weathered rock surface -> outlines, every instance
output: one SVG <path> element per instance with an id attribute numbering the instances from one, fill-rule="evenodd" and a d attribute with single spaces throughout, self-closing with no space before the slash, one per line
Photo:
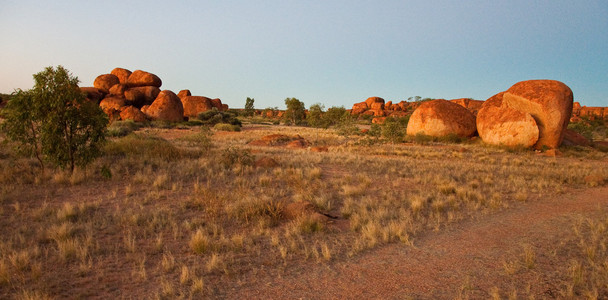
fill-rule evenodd
<path id="1" fill-rule="evenodd" d="M 120 84 L 116 84 L 109 89 L 109 93 L 113 95 L 124 95 L 125 90 L 126 92 L 127 86 L 123 84 L 118 83 Z"/>
<path id="2" fill-rule="evenodd" d="M 128 106 L 121 109 L 123 110 L 120 113 L 120 118 L 123 120 L 132 120 L 136 122 L 146 122 L 147 118 L 145 114 L 137 108 L 132 106 Z"/>
<path id="3" fill-rule="evenodd" d="M 184 112 L 184 117 L 196 117 L 199 113 L 207 111 L 212 109 L 213 107 L 211 99 L 201 96 L 185 96 L 181 98 L 183 106 Z"/>
<path id="4" fill-rule="evenodd" d="M 211 99 L 211 103 L 213 107 L 214 107 L 220 111 L 223 111 L 223 108 L 221 100 L 217 98 L 213 99 Z"/>
<path id="5" fill-rule="evenodd" d="M 111 71 L 111 74 L 115 75 L 119 80 L 119 83 L 125 85 L 127 84 L 129 76 L 130 76 L 132 72 L 129 70 L 122 68 L 116 68 Z"/>
<path id="6" fill-rule="evenodd" d="M 120 83 L 118 77 L 112 74 L 102 74 L 97 77 L 94 81 L 94 87 L 98 89 L 107 94 L 112 86 L 113 86 Z"/>
<path id="7" fill-rule="evenodd" d="M 119 96 L 110 96 L 101 100 L 100 104 L 99 104 L 103 111 L 107 113 L 110 109 L 114 109 L 115 110 L 120 111 L 120 109 L 126 105 L 125 99 L 123 97 Z"/>
<path id="8" fill-rule="evenodd" d="M 183 121 L 184 117 L 183 118 L 184 112 L 182 102 L 176 94 L 169 90 L 162 90 L 152 104 L 148 107 L 145 112 L 148 117 L 154 120 L 160 120 L 174 122 L 178 122 Z"/>
<path id="9" fill-rule="evenodd" d="M 539 136 L 539 130 L 533 117 L 528 113 L 519 111 L 506 106 L 492 105 L 501 102 L 502 92 L 499 97 L 496 95 L 489 99 L 489 103 L 480 109 L 477 115 L 476 123 L 479 135 L 485 143 L 513 147 L 517 146 L 530 147 L 534 145 L 538 140 Z"/>
<path id="10" fill-rule="evenodd" d="M 441 99 L 424 102 L 412 113 L 407 128 L 407 135 L 415 135 L 419 133 L 427 135 L 439 137 L 451 134 L 455 134 L 462 137 L 468 137 L 473 135 L 476 131 L 475 116 L 465 108 L 457 104 Z"/>
<path id="11" fill-rule="evenodd" d="M 91 101 L 98 103 L 104 98 L 105 94 L 105 93 L 94 87 L 80 87 L 80 90 L 84 93 L 86 98 Z"/>
<path id="12" fill-rule="evenodd" d="M 562 144 L 566 146 L 591 146 L 591 142 L 587 138 L 580 134 L 575 131 L 568 129 L 567 128 L 564 132 L 564 138 Z"/>
<path id="13" fill-rule="evenodd" d="M 531 114 L 534 118 L 539 129 L 539 138 L 534 147 L 538 149 L 544 147 L 555 148 L 559 147 L 562 142 L 564 136 L 564 132 L 567 126 L 572 113 L 573 103 L 573 94 L 569 87 L 561 82 L 553 80 L 529 80 L 516 83 L 503 94 L 503 104 L 513 109 Z"/>
<path id="14" fill-rule="evenodd" d="M 182 90 L 176 95 L 181 99 L 187 96 L 192 96 L 191 92 L 189 91 L 191 90 L 185 89 L 183 90 Z"/>
<path id="15" fill-rule="evenodd" d="M 369 108 L 372 108 L 372 104 L 376 103 L 380 103 L 384 104 L 385 102 L 386 101 L 382 98 L 378 97 L 369 97 L 369 98 L 365 100 L 365 102 Z"/>
<path id="16" fill-rule="evenodd" d="M 127 83 L 130 87 L 149 86 L 153 86 L 159 88 L 162 86 L 162 82 L 160 78 L 154 74 L 145 71 L 139 70 L 135 70 L 137 71 L 132 72 L 128 78 Z"/>
<path id="17" fill-rule="evenodd" d="M 127 89 L 124 93 L 125 99 L 132 105 L 136 107 L 141 107 L 144 105 L 148 105 L 152 104 L 154 100 L 158 97 L 159 93 L 161 92 L 159 88 L 152 86 L 143 86 L 141 87 L 134 87 Z"/>

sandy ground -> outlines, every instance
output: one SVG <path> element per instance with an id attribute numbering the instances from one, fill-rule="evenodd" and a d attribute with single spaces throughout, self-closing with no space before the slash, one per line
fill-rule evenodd
<path id="1" fill-rule="evenodd" d="M 415 240 L 413 247 L 400 244 L 394 244 L 371 251 L 352 259 L 327 265 L 320 264 L 298 268 L 278 274 L 257 274 L 218 295 L 223 298 L 238 299 L 391 299 L 452 299 L 466 293 L 473 299 L 488 298 L 492 288 L 517 290 L 520 295 L 528 293 L 539 299 L 555 298 L 559 274 L 564 271 L 565 263 L 557 250 L 568 238 L 572 238 L 573 221 L 582 217 L 597 217 L 608 208 L 608 186 L 579 191 L 575 190 L 554 198 L 537 200 L 495 214 L 482 216 L 476 219 L 460 223 L 439 232 L 431 232 Z M 505 261 L 522 258 L 523 245 L 530 245 L 537 255 L 537 264 L 534 270 L 522 270 L 513 275 L 506 275 L 503 265 Z"/>

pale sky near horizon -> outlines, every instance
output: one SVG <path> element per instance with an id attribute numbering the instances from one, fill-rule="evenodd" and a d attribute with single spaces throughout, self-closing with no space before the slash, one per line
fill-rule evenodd
<path id="1" fill-rule="evenodd" d="M 190 89 L 193 94 L 217 98 L 235 108 L 243 107 L 247 97 L 255 97 L 255 108 L 284 107 L 284 98 L 296 97 L 309 106 L 315 103 L 349 108 L 373 95 L 397 102 L 412 96 L 450 99 L 467 97 L 484 100 L 519 81 L 531 79 L 552 79 L 562 81 L 572 89 L 576 100 L 587 106 L 608 106 L 608 0 L 549 1 L 511 0 L 373 1 L 291 0 L 255 1 L 54 1 L 0 0 L 0 93 L 11 93 L 15 88 L 28 89 L 33 85 L 32 75 L 49 66 L 63 65 L 81 80 L 81 86 L 91 86 L 97 75 L 107 73 L 116 67 L 149 71 L 159 76 L 163 82 L 161 89 L 179 90 Z"/>

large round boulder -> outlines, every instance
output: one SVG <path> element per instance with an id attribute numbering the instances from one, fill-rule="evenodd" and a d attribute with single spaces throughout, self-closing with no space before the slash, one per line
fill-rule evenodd
<path id="1" fill-rule="evenodd" d="M 98 89 L 107 94 L 112 86 L 113 86 L 120 83 L 118 77 L 112 74 L 102 74 L 97 77 L 94 81 L 94 87 Z"/>
<path id="2" fill-rule="evenodd" d="M 517 146 L 530 147 L 534 145 L 538 140 L 539 136 L 539 130 L 533 117 L 528 113 L 516 110 L 506 106 L 502 106 L 502 97 L 503 93 L 499 93 L 486 101 L 486 102 L 478 112 L 476 121 L 478 134 L 484 142 L 489 144 L 513 147 Z"/>
<path id="3" fill-rule="evenodd" d="M 111 74 L 115 75 L 119 80 L 120 84 L 126 85 L 128 81 L 128 79 L 132 72 L 129 70 L 122 68 L 116 68 L 111 71 Z"/>
<path id="4" fill-rule="evenodd" d="M 211 99 L 201 96 L 184 96 L 181 100 L 183 105 L 184 113 L 184 117 L 196 117 L 199 113 L 207 111 L 212 109 L 213 107 Z"/>
<path id="5" fill-rule="evenodd" d="M 407 134 L 410 135 L 422 134 L 439 137 L 454 134 L 463 137 L 470 137 L 476 132 L 475 116 L 465 108 L 460 105 L 442 99 L 423 102 L 412 114 L 407 126 Z"/>
<path id="6" fill-rule="evenodd" d="M 152 103 L 160 93 L 160 89 L 154 86 L 144 86 L 142 87 L 135 87 L 127 89 L 124 93 L 125 98 L 129 103 L 131 105 L 138 107 L 140 107 L 144 105 L 148 105 Z"/>
<path id="7" fill-rule="evenodd" d="M 135 70 L 137 71 L 132 72 L 128 79 L 127 84 L 132 87 L 147 86 L 153 86 L 159 88 L 161 87 L 162 83 L 160 78 L 154 74 L 145 71 L 139 70 Z"/>
<path id="8" fill-rule="evenodd" d="M 144 111 L 151 119 L 158 120 L 168 121 L 173 122 L 178 122 L 183 121 L 184 117 L 183 118 L 184 112 L 182 102 L 176 94 L 169 90 L 162 90 L 152 104 Z"/>
<path id="9" fill-rule="evenodd" d="M 568 86 L 561 82 L 553 80 L 529 80 L 516 83 L 504 93 L 503 98 L 504 105 L 519 111 L 526 112 L 532 115 L 536 121 L 539 131 L 539 138 L 534 147 L 538 149 L 545 147 L 554 148 L 559 147 L 562 142 L 572 111 L 573 105 L 573 94 L 571 90 Z"/>
<path id="10" fill-rule="evenodd" d="M 214 98 L 216 99 L 211 99 L 211 103 L 213 107 L 217 108 L 217 110 L 222 111 L 223 109 L 222 103 L 220 99 L 218 98 Z"/>

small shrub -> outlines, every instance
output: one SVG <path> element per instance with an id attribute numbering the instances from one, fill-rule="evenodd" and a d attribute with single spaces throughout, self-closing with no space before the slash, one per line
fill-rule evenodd
<path id="1" fill-rule="evenodd" d="M 123 121 L 115 121 L 108 126 L 107 133 L 106 135 L 112 137 L 122 137 L 128 135 L 144 126 L 143 124 L 134 122 L 133 120 L 125 120 Z"/>
<path id="2" fill-rule="evenodd" d="M 249 150 L 242 150 L 238 148 L 232 147 L 228 147 L 222 154 L 220 158 L 220 163 L 227 169 L 231 168 L 236 165 L 247 166 L 251 166 L 254 162 L 254 158 L 251 154 Z"/>
<path id="3" fill-rule="evenodd" d="M 200 229 L 198 229 L 192 236 L 190 240 L 189 245 L 192 251 L 197 254 L 201 254 L 205 253 L 208 249 L 210 241 L 207 235 Z"/>
<path id="4" fill-rule="evenodd" d="M 240 126 L 223 123 L 217 123 L 219 124 L 215 124 L 214 129 L 220 131 L 237 132 L 241 130 Z"/>
<path id="5" fill-rule="evenodd" d="M 224 123 L 232 125 L 241 126 L 241 122 L 236 117 L 236 115 L 229 112 L 220 111 L 215 108 L 208 111 L 202 112 L 198 114 L 197 119 L 201 121 L 203 124 L 212 126 L 220 123 Z"/>
<path id="6" fill-rule="evenodd" d="M 116 141 L 108 143 L 105 148 L 106 155 L 124 156 L 129 158 L 154 159 L 161 159 L 167 161 L 175 161 L 182 157 L 181 151 L 168 141 L 162 138 L 144 135 L 132 134 Z"/>

